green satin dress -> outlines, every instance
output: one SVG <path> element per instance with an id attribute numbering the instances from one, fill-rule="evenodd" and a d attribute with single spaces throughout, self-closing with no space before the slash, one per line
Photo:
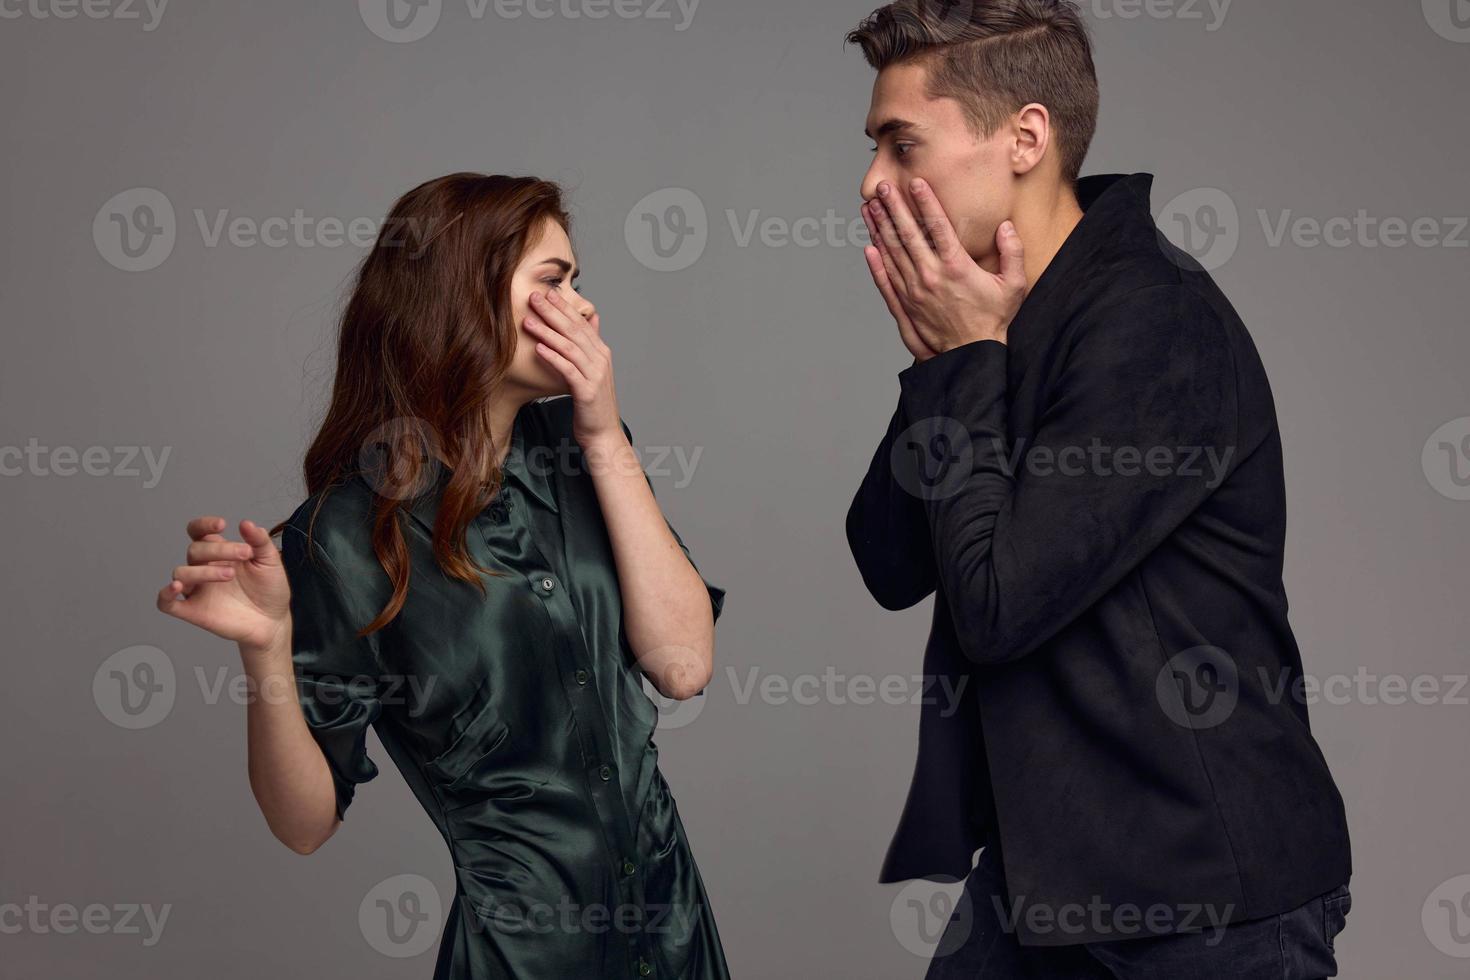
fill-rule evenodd
<path id="1" fill-rule="evenodd" d="M 288 521 L 281 544 L 292 591 L 293 655 L 305 717 L 332 770 L 340 816 L 352 801 L 355 786 L 378 773 L 365 750 L 366 729 L 371 726 L 449 845 L 458 889 L 446 915 L 434 980 L 594 980 L 598 978 L 727 978 L 728 971 L 714 919 L 672 795 L 658 768 L 653 738 L 659 715 L 627 645 L 614 559 L 594 488 L 572 436 L 569 398 L 525 405 L 516 419 L 501 492 L 468 529 L 469 550 L 482 565 L 504 574 L 484 578 L 486 593 L 441 574 L 430 551 L 437 501 L 450 473 L 441 468 L 434 488 L 407 502 L 401 518 L 412 567 L 407 603 L 389 626 L 362 639 L 356 635 L 386 604 L 392 587 L 369 546 L 374 490 L 359 475 L 304 503 Z M 725 591 L 706 582 L 716 619 Z"/>

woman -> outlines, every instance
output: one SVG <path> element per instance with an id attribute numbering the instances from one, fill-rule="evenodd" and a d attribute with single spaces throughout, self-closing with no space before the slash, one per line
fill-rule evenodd
<path id="1" fill-rule="evenodd" d="M 222 517 L 190 521 L 188 559 L 158 596 L 159 609 L 236 642 L 258 696 L 248 708 L 251 788 L 274 834 L 296 852 L 311 853 L 336 831 L 359 783 L 378 772 L 364 750 L 366 728 L 372 726 L 450 847 L 459 888 L 441 942 L 435 978 L 728 977 L 705 891 L 651 740 L 659 714 L 641 686 L 644 675 L 670 699 L 698 695 L 712 674 L 713 632 L 725 592 L 703 581 L 682 542 L 663 517 L 619 415 L 609 353 L 594 306 L 575 291 L 577 269 L 559 188 L 531 178 L 456 174 L 423 184 L 400 199 L 361 268 L 342 321 L 331 407 L 304 460 L 308 499 L 273 532 L 244 520 L 238 541 L 225 539 Z"/>

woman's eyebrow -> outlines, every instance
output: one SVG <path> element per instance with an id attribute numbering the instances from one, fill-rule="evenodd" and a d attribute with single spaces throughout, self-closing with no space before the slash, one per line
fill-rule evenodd
<path id="1" fill-rule="evenodd" d="M 570 274 L 574 279 L 580 275 L 580 270 L 565 260 L 557 257 L 543 259 L 540 264 L 557 266 L 561 270 L 563 274 Z"/>

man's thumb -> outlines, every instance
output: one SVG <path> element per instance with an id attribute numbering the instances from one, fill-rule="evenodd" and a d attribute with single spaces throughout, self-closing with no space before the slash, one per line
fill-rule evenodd
<path id="1" fill-rule="evenodd" d="M 1025 284 L 1024 248 L 1017 230 L 1013 222 L 1007 220 L 1000 225 L 997 234 L 997 246 L 1000 258 L 1000 268 L 999 273 L 1002 279 L 1011 284 Z"/>

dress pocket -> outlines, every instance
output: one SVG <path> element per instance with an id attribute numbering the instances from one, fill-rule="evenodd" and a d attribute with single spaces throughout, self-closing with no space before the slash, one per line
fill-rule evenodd
<path id="1" fill-rule="evenodd" d="M 478 762 L 500 748 L 509 736 L 509 728 L 496 711 L 493 703 L 486 703 L 453 740 L 447 748 L 424 765 L 424 771 L 451 792 L 458 791 L 473 773 Z"/>

